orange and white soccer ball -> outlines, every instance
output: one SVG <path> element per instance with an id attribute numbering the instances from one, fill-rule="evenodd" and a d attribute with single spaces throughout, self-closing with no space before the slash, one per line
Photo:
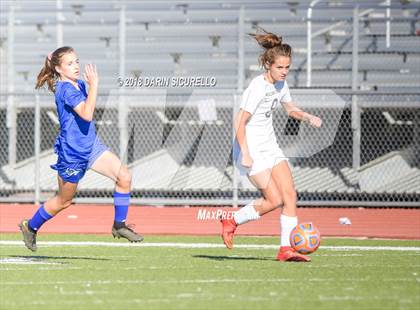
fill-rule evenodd
<path id="1" fill-rule="evenodd" d="M 304 222 L 306 223 L 301 223 L 296 226 L 292 231 L 290 235 L 290 239 L 291 245 L 296 251 L 302 254 L 308 254 L 312 253 L 316 251 L 320 245 L 321 237 L 319 230 L 310 222 Z"/>

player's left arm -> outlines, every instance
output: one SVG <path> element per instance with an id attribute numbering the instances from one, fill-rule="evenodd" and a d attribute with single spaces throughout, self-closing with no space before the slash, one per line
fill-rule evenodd
<path id="1" fill-rule="evenodd" d="M 282 102 L 282 106 L 286 111 L 289 117 L 291 117 L 297 120 L 303 121 L 308 123 L 313 127 L 317 128 L 321 127 L 322 123 L 322 119 L 316 116 L 309 113 L 305 112 L 296 106 L 294 102 L 290 101 L 291 102 Z"/>

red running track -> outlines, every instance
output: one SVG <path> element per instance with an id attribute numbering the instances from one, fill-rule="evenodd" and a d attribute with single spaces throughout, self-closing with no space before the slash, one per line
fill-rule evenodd
<path id="1" fill-rule="evenodd" d="M 386 209 L 362 208 L 298 208 L 299 222 L 310 221 L 317 225 L 323 236 L 358 237 L 409 239 L 420 239 L 420 209 L 404 209 L 400 208 Z M 130 207 L 127 223 L 132 223 L 136 225 L 136 231 L 143 234 L 156 234 L 163 235 L 168 234 L 191 235 L 219 235 L 221 228 L 219 221 L 213 219 L 201 220 L 197 218 L 199 210 L 206 210 L 210 213 L 219 210 L 229 211 L 236 210 L 228 207 Z M 49 233 L 81 233 L 110 234 L 113 218 L 113 207 L 109 205 L 81 205 L 77 204 L 70 207 L 62 212 L 43 226 L 41 231 Z M 30 218 L 38 206 L 25 204 L 0 204 L 0 232 L 19 232 L 17 225 L 22 218 Z M 259 220 L 240 226 L 236 232 L 240 235 L 279 235 L 279 209 L 265 215 Z M 338 222 L 340 217 L 346 217 L 350 219 L 352 225 L 343 225 Z"/>

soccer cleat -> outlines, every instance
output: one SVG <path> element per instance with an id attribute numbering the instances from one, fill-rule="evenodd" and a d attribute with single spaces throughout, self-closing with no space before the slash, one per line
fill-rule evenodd
<path id="1" fill-rule="evenodd" d="M 118 228 L 114 226 L 112 228 L 112 234 L 114 238 L 124 238 L 130 241 L 131 242 L 139 242 L 143 241 L 144 237 L 138 234 L 131 228 L 133 226 L 129 225 L 130 226 L 123 225 L 125 226 L 121 227 Z"/>
<path id="2" fill-rule="evenodd" d="M 286 246 L 281 246 L 280 248 L 276 259 L 279 261 L 292 262 L 290 261 L 297 262 L 309 262 L 311 261 L 310 257 L 306 256 L 295 251 L 292 247 Z"/>
<path id="3" fill-rule="evenodd" d="M 37 250 L 36 239 L 36 232 L 31 231 L 29 227 L 28 221 L 27 219 L 23 219 L 19 225 L 18 225 L 22 233 L 24 242 L 26 247 L 30 250 L 34 252 Z"/>
<path id="4" fill-rule="evenodd" d="M 234 220 L 235 219 L 221 219 L 220 221 L 222 224 L 222 238 L 226 247 L 229 249 L 233 249 L 233 236 L 235 231 L 237 227 L 238 226 Z"/>

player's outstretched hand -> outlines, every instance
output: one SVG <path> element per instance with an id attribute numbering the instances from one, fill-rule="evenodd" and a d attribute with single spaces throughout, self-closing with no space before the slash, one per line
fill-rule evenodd
<path id="1" fill-rule="evenodd" d="M 312 115 L 310 115 L 309 119 L 308 117 L 308 122 L 311 126 L 316 128 L 320 128 L 322 124 L 322 119 L 316 116 Z"/>
<path id="2" fill-rule="evenodd" d="M 87 64 L 85 67 L 84 78 L 87 83 L 88 83 L 89 87 L 99 86 L 98 85 L 98 76 L 96 68 L 96 66 L 92 64 Z"/>

